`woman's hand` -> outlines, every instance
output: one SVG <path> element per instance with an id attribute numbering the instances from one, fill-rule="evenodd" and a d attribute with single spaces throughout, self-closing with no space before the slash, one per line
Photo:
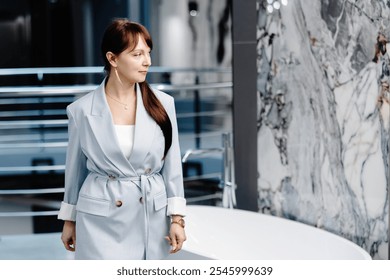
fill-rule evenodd
<path id="1" fill-rule="evenodd" d="M 170 253 L 175 253 L 179 251 L 181 249 L 186 238 L 184 227 L 183 227 L 179 224 L 175 223 L 171 223 L 170 229 L 169 236 L 166 236 L 166 238 L 171 246 L 172 246 Z M 172 221 L 177 220 L 181 218 L 172 217 Z"/>
<path id="2" fill-rule="evenodd" d="M 75 222 L 71 221 L 65 221 L 61 237 L 61 239 L 66 249 L 66 250 L 73 251 L 71 252 L 75 251 L 76 245 L 76 239 Z"/>

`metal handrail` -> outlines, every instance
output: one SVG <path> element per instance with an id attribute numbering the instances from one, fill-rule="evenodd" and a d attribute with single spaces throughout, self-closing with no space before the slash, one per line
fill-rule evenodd
<path id="1" fill-rule="evenodd" d="M 207 173 L 209 174 L 201 175 L 197 175 L 191 176 L 184 178 L 183 179 L 184 182 L 188 182 L 196 180 L 214 179 L 216 178 L 221 179 L 221 174 L 219 173 Z"/>
<path id="2" fill-rule="evenodd" d="M 45 194 L 58 193 L 62 193 L 64 192 L 64 188 L 62 186 L 61 188 L 57 188 L 31 189 L 26 189 L 8 190 L 0 190 L 0 195 L 16 195 L 35 194 Z"/>
<path id="3" fill-rule="evenodd" d="M 15 128 L 15 126 L 25 126 L 29 127 L 34 126 L 48 125 L 52 125 L 61 126 L 61 125 L 66 126 L 68 125 L 68 120 L 66 119 L 60 119 L 58 120 L 32 120 L 26 121 L 26 120 L 6 121 L 0 121 L 0 129 L 3 129 L 3 127 L 8 127 Z"/>
<path id="4" fill-rule="evenodd" d="M 226 111 L 220 110 L 217 110 L 213 111 L 208 111 L 197 113 L 179 113 L 177 114 L 177 118 L 183 118 L 198 117 L 213 116 L 226 115 Z"/>
<path id="5" fill-rule="evenodd" d="M 19 143 L 23 143 L 32 142 L 36 143 L 38 142 L 42 142 L 42 136 L 39 132 L 32 134 L 31 132 L 25 131 L 21 134 L 17 133 L 12 133 L 10 132 L 5 135 L 0 135 L 0 143 L 15 143 L 15 139 L 17 139 Z M 45 140 L 54 142 L 63 141 L 68 139 L 68 135 L 64 128 L 64 131 L 56 133 L 55 132 L 47 134 L 51 136 L 45 136 Z M 56 137 L 53 136 L 55 135 Z"/>
<path id="6" fill-rule="evenodd" d="M 4 167 L 0 167 L 0 173 L 3 172 L 19 172 L 26 171 L 30 172 L 37 171 L 64 171 L 65 169 L 65 165 L 43 165 L 41 166 L 22 166 Z"/>
<path id="7" fill-rule="evenodd" d="M 104 70 L 102 66 L 94 66 L 90 67 L 89 66 L 85 67 L 53 67 L 31 68 L 6 68 L 0 69 L 0 76 L 15 75 L 28 75 L 59 74 L 85 74 L 104 73 Z"/>
<path id="8" fill-rule="evenodd" d="M 219 83 L 214 83 L 187 85 L 181 85 L 161 84 L 151 84 L 151 86 L 163 91 L 174 91 L 195 90 L 215 89 L 226 88 L 230 88 L 234 85 L 233 84 L 232 82 L 217 82 Z"/>
<path id="9" fill-rule="evenodd" d="M 9 97 L 35 95 L 58 95 L 65 96 L 85 93 L 89 92 L 95 89 L 99 85 L 77 85 L 75 86 L 39 86 L 33 87 L 29 86 L 23 87 L 22 86 L 16 87 L 0 87 L 0 97 Z"/>
<path id="10" fill-rule="evenodd" d="M 88 66 L 84 67 L 61 67 L 27 68 L 6 68 L 0 69 L 0 76 L 13 75 L 34 75 L 55 74 L 103 74 L 104 72 L 103 66 Z M 156 66 L 150 66 L 149 69 L 149 73 L 155 73 L 178 72 L 189 72 L 200 73 L 204 72 L 227 73 L 231 73 L 233 69 L 229 68 L 223 68 L 219 67 L 215 68 L 179 68 Z"/>
<path id="11" fill-rule="evenodd" d="M 57 120 L 34 120 L 28 121 L 24 120 L 6 121 L 0 121 L 0 129 L 4 129 L 8 128 L 11 129 L 15 129 L 15 126 L 20 127 L 27 127 L 47 125 L 63 126 L 67 126 L 68 124 L 68 120 L 66 119 L 61 119 Z M 178 113 L 176 118 L 204 117 L 207 116 L 213 116 L 224 115 L 227 113 L 226 112 L 222 110 L 219 110 L 215 111 L 208 111 L 197 113 Z"/>
<path id="12" fill-rule="evenodd" d="M 184 134 L 180 134 L 180 138 L 188 138 L 205 137 L 214 137 L 224 135 L 222 134 L 230 132 L 232 131 L 222 130 L 221 131 L 213 132 L 204 132 L 195 134 L 195 133 L 188 134 L 182 133 Z"/>
<path id="13" fill-rule="evenodd" d="M 192 203 L 202 201 L 216 199 L 221 199 L 223 198 L 223 194 L 220 192 L 216 192 L 216 193 L 208 195 L 197 196 L 197 197 L 186 198 L 186 202 L 188 203 Z"/>
<path id="14" fill-rule="evenodd" d="M 9 149 L 32 148 L 66 148 L 68 144 L 68 142 L 64 141 L 58 142 L 54 141 L 52 142 L 37 142 L 15 143 L 6 143 L 0 144 L 0 149 L 4 149 L 9 150 Z M 218 131 L 216 132 L 204 132 L 197 134 L 193 134 L 189 135 L 185 134 L 180 134 L 180 139 L 187 138 L 192 138 L 190 139 L 197 137 L 203 138 L 220 136 L 223 134 L 229 132 L 227 131 Z M 46 171 L 50 171 L 51 169 L 50 170 L 46 170 Z"/>
<path id="15" fill-rule="evenodd" d="M 61 86 L 29 87 L 0 87 L 0 97 L 12 97 L 20 95 L 43 95 L 48 94 L 53 95 L 74 95 L 88 92 L 96 88 L 98 85 L 90 85 L 82 86 Z M 154 84 L 151 85 L 161 90 L 172 91 L 181 91 L 207 89 L 211 89 L 232 88 L 232 82 L 224 82 L 222 83 L 216 83 L 192 85 L 176 85 Z M 26 127 L 46 125 L 67 126 L 69 120 L 63 119 L 57 120 L 34 120 L 0 121 L 0 129 L 20 127 Z M 188 113 L 178 114 L 179 118 L 202 116 L 211 116 L 224 114 L 223 110 L 217 112 Z"/>
<path id="16" fill-rule="evenodd" d="M 79 94 L 90 92 L 98 87 L 98 85 L 79 85 L 75 86 L 59 86 L 25 87 L 0 87 L 0 97 L 13 97 L 17 96 L 40 95 L 59 95 L 63 96 Z M 213 89 L 230 88 L 233 86 L 232 82 L 217 82 L 213 83 L 202 84 L 188 85 L 176 85 L 153 83 L 149 85 L 154 88 L 165 91 L 175 91 L 198 90 Z"/>
<path id="17" fill-rule="evenodd" d="M 58 215 L 59 211 L 60 210 L 56 210 L 54 211 L 27 211 L 21 212 L 23 211 L 17 212 L 0 212 L 0 217 L 26 217 L 45 216 L 53 216 Z"/>
<path id="18" fill-rule="evenodd" d="M 27 143 L 14 143 L 0 144 L 0 149 L 10 149 L 29 148 L 62 148 L 67 147 L 68 143 L 69 142 L 40 142 L 38 143 L 31 142 Z"/>

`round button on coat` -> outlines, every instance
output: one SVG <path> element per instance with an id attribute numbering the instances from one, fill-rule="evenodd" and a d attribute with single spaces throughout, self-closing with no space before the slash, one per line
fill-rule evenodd
<path id="1" fill-rule="evenodd" d="M 117 200 L 119 201 L 115 201 L 117 202 L 115 203 L 117 207 L 121 207 L 123 203 L 122 202 L 121 200 Z"/>

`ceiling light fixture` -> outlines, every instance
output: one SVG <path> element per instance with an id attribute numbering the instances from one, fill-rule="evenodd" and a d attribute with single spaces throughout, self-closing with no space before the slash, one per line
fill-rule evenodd
<path id="1" fill-rule="evenodd" d="M 280 8 L 283 6 L 287 6 L 288 4 L 288 0 L 263 0 L 263 5 L 267 12 L 267 13 L 271 14 L 272 13 L 276 10 L 282 9 Z"/>

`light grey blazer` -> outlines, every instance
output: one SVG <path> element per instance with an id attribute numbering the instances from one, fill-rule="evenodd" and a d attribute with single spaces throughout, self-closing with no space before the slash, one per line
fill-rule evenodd
<path id="1" fill-rule="evenodd" d="M 58 218 L 65 220 L 76 220 L 76 259 L 162 259 L 169 253 L 169 243 L 163 238 L 168 234 L 170 221 L 168 216 L 174 214 L 185 215 L 185 204 L 180 150 L 174 102 L 172 97 L 158 90 L 153 90 L 167 112 L 172 124 L 172 145 L 164 160 L 162 160 L 164 151 L 164 136 L 158 124 L 148 115 L 143 104 L 139 86 L 137 85 L 137 100 L 135 130 L 133 149 L 129 160 L 125 157 L 120 148 L 111 114 L 106 98 L 103 82 L 97 89 L 78 99 L 67 107 L 69 141 L 66 159 L 65 182 L 65 193 Z"/>

